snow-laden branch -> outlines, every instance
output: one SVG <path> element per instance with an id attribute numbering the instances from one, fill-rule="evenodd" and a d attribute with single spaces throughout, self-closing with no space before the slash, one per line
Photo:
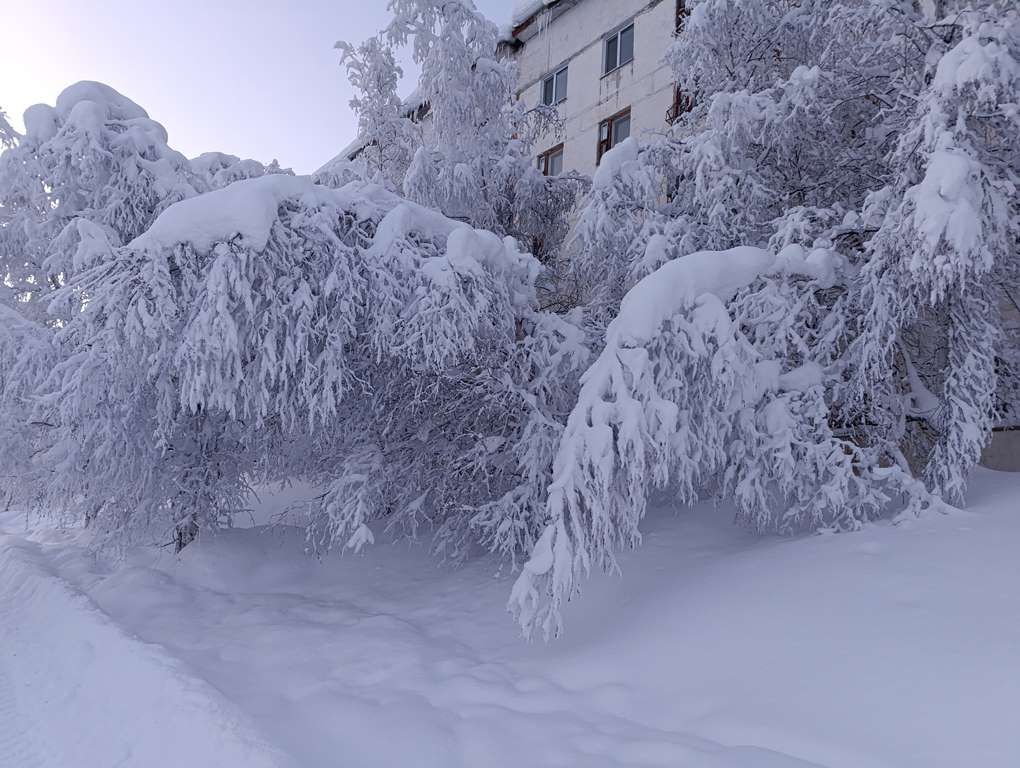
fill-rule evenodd
<path id="1" fill-rule="evenodd" d="M 537 629 L 549 635 L 560 631 L 562 603 L 576 592 L 579 578 L 593 568 L 615 568 L 615 551 L 640 541 L 639 527 L 651 489 L 669 487 L 680 503 L 693 503 L 704 489 L 717 482 L 735 500 L 740 518 L 756 530 L 781 532 L 829 526 L 852 529 L 881 510 L 884 494 L 864 484 L 859 450 L 834 436 L 828 424 L 826 399 L 827 359 L 796 358 L 785 345 L 788 331 L 775 323 L 796 322 L 798 295 L 832 286 L 840 261 L 831 251 L 790 246 L 778 253 L 751 247 L 693 253 L 665 264 L 629 290 L 607 331 L 605 348 L 583 377 L 577 404 L 571 413 L 557 451 L 547 504 L 548 524 L 512 591 L 510 605 L 528 634 Z M 771 322 L 775 358 L 754 334 L 767 334 Z M 746 330 L 742 326 L 751 315 L 757 320 Z"/>

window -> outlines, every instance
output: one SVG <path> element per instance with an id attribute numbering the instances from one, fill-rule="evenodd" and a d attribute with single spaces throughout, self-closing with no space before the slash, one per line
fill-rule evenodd
<path id="1" fill-rule="evenodd" d="M 567 96 L 568 70 L 566 65 L 544 79 L 542 85 L 542 104 L 548 106 L 556 105 L 564 101 Z"/>
<path id="2" fill-rule="evenodd" d="M 601 162 L 603 155 L 618 144 L 630 136 L 631 121 L 630 110 L 629 108 L 601 122 L 599 128 L 597 154 L 597 164 Z"/>
<path id="3" fill-rule="evenodd" d="M 676 4 L 675 27 L 674 34 L 679 35 L 683 30 L 687 17 L 690 13 L 686 0 L 677 0 Z"/>
<path id="4" fill-rule="evenodd" d="M 563 169 L 563 144 L 559 144 L 538 157 L 537 162 L 538 169 L 546 176 L 556 176 L 562 173 Z"/>
<path id="5" fill-rule="evenodd" d="M 604 74 L 608 74 L 614 70 L 632 61 L 634 57 L 634 25 L 632 23 L 606 38 L 604 42 Z"/>
<path id="6" fill-rule="evenodd" d="M 679 85 L 674 85 L 673 103 L 667 112 L 666 120 L 668 124 L 673 124 L 677 122 L 682 115 L 692 110 L 694 105 L 694 101 L 691 95 L 682 90 Z"/>

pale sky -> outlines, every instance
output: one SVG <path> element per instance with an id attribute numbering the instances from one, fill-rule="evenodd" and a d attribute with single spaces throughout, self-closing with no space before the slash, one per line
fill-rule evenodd
<path id="1" fill-rule="evenodd" d="M 23 109 L 37 102 L 52 104 L 62 89 L 78 80 L 97 80 L 110 85 L 139 104 L 168 130 L 171 146 L 190 157 L 213 149 L 266 162 L 274 158 L 299 173 L 309 173 L 334 155 L 354 137 L 357 124 L 347 105 L 351 92 L 332 45 L 340 38 L 357 43 L 385 25 L 387 0 L 87 0 L 0 0 L 0 104 L 20 131 Z M 509 18 L 512 0 L 476 0 L 476 5 L 498 24 Z M 414 86 L 409 76 L 406 91 Z"/>

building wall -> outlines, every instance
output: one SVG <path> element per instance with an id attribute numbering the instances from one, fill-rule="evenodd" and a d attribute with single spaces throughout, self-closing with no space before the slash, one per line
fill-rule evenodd
<path id="1" fill-rule="evenodd" d="M 673 40 L 676 7 L 675 0 L 582 0 L 564 10 L 553 8 L 542 12 L 531 24 L 532 33 L 515 54 L 519 69 L 520 94 L 527 106 L 534 106 L 540 102 L 543 78 L 565 64 L 569 63 L 567 99 L 558 106 L 565 125 L 562 137 L 548 136 L 535 148 L 539 153 L 564 142 L 564 169 L 591 175 L 596 168 L 598 127 L 601 121 L 629 107 L 631 111 L 631 136 L 640 136 L 645 132 L 665 129 L 667 112 L 673 102 L 673 82 L 671 72 L 662 60 Z M 635 26 L 634 60 L 606 76 L 602 76 L 604 36 L 632 19 Z"/>
<path id="2" fill-rule="evenodd" d="M 985 467 L 1001 471 L 1020 472 L 1020 429 L 1008 429 L 994 432 L 990 443 L 983 451 L 981 463 Z"/>

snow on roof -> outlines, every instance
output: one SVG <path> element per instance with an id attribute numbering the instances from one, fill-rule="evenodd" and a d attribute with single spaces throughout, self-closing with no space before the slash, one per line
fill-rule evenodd
<path id="1" fill-rule="evenodd" d="M 528 22 L 544 9 L 553 5 L 557 4 L 560 0 L 516 0 L 513 10 L 511 24 L 515 28 Z"/>
<path id="2" fill-rule="evenodd" d="M 368 145 L 368 140 L 360 134 L 346 146 L 336 155 L 316 170 L 315 175 L 326 172 L 337 163 L 350 160 Z M 401 116 L 410 117 L 421 108 L 427 105 L 427 101 L 419 88 L 415 88 L 408 97 L 403 100 L 401 107 Z"/>

